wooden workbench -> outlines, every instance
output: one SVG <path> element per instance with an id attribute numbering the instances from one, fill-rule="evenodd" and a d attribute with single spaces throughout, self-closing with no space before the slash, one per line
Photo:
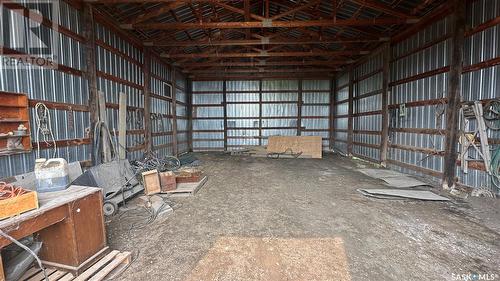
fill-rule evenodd
<path id="1" fill-rule="evenodd" d="M 105 254 L 108 250 L 106 239 L 102 208 L 103 199 L 101 189 L 97 188 L 80 186 L 71 186 L 63 191 L 44 193 L 39 193 L 39 208 L 5 220 L 0 221 L 0 229 L 17 240 L 35 233 L 35 240 L 44 242 L 39 256 L 47 266 L 63 269 L 77 275 L 92 264 L 94 260 Z M 0 249 L 10 244 L 10 240 L 0 237 Z M 3 267 L 0 256 L 0 280 L 4 280 Z"/>

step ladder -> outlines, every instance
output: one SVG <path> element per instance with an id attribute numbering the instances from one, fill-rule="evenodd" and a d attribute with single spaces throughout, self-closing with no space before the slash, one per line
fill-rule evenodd
<path id="1" fill-rule="evenodd" d="M 479 101 L 463 104 L 460 110 L 460 115 L 461 119 L 460 126 L 461 135 L 460 140 L 461 150 L 460 156 L 462 172 L 468 173 L 468 166 L 470 161 L 478 161 L 483 162 L 487 173 L 491 175 L 490 165 L 491 161 L 491 157 L 485 122 L 483 116 L 483 106 Z M 471 148 L 476 151 L 480 157 L 479 159 L 469 158 L 469 152 Z M 475 130 L 470 130 L 472 120 L 475 124 Z"/>

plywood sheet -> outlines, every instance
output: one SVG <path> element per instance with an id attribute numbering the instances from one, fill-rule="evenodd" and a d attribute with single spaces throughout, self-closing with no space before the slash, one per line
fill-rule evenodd
<path id="1" fill-rule="evenodd" d="M 339 237 L 315 238 L 298 238 L 220 237 L 198 263 L 194 269 L 184 281 L 194 281 L 203 280 L 207 281 L 224 280 L 280 281 L 285 280 L 303 281 L 318 280 L 328 280 L 347 281 L 351 280 L 343 240 Z"/>
<path id="2" fill-rule="evenodd" d="M 322 158 L 322 140 L 321 136 L 270 136 L 268 139 L 267 153 L 283 153 L 291 150 L 293 154 L 300 153 L 304 156 L 309 156 L 312 158 Z"/>

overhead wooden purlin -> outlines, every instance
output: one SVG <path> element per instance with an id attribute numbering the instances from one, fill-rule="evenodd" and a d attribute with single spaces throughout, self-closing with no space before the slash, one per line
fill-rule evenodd
<path id="1" fill-rule="evenodd" d="M 420 17 L 443 0 L 424 1 L 396 0 L 389 4 L 374 0 L 312 0 L 306 1 L 270 0 L 247 0 L 241 1 L 205 0 L 83 0 L 91 3 L 117 20 L 121 28 L 131 30 L 143 41 L 143 45 L 150 47 L 179 67 L 192 79 L 223 78 L 231 74 L 236 77 L 258 72 L 260 77 L 267 73 L 279 76 L 287 73 L 300 74 L 300 67 L 304 76 L 310 76 L 317 73 L 322 78 L 331 77 L 335 72 L 350 65 L 385 42 L 398 31 L 405 27 L 418 25 Z"/>

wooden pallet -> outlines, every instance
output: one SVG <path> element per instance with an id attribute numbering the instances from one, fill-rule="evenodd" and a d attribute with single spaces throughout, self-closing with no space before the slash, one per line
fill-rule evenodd
<path id="1" fill-rule="evenodd" d="M 179 183 L 177 184 L 177 188 L 174 190 L 167 191 L 166 193 L 173 197 L 184 197 L 191 196 L 195 195 L 198 190 L 204 185 L 207 180 L 207 176 L 204 176 L 199 182 L 191 183 Z"/>
<path id="2" fill-rule="evenodd" d="M 110 280 L 115 278 L 125 270 L 129 265 L 131 261 L 131 252 L 122 252 L 115 250 L 113 250 L 77 277 L 72 274 L 65 271 L 51 268 L 47 268 L 46 272 L 50 281 L 84 281 L 86 280 L 91 281 Z M 35 265 L 26 272 L 20 280 L 27 281 L 44 281 L 44 273 Z"/>

